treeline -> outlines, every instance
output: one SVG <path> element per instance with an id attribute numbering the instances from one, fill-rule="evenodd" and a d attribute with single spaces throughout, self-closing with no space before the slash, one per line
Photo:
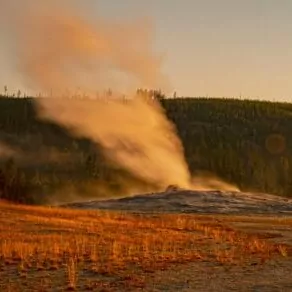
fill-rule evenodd
<path id="1" fill-rule="evenodd" d="M 288 196 L 292 195 L 292 104 L 244 100 L 192 98 L 175 100 L 166 100 L 162 101 L 168 116 L 176 125 L 185 148 L 185 153 L 190 169 L 193 173 L 199 170 L 210 172 L 238 185 L 242 190 L 252 190 Z"/>
<path id="2" fill-rule="evenodd" d="M 185 98 L 165 99 L 163 97 L 159 99 L 164 108 L 168 118 L 174 122 L 184 146 L 186 159 L 192 174 L 201 173 L 211 173 L 239 186 L 242 190 L 264 192 L 287 196 L 292 196 L 292 104 L 244 100 L 193 98 Z M 17 179 L 17 185 L 27 186 L 32 190 L 34 195 L 45 196 L 61 186 L 79 187 L 84 190 L 95 182 L 107 182 L 112 192 L 118 194 L 123 191 L 120 183 L 126 179 L 143 187 L 143 183 L 115 166 L 110 164 L 104 160 L 101 151 L 96 151 L 96 146 L 91 141 L 84 139 L 75 139 L 63 129 L 54 124 L 38 120 L 36 116 L 32 99 L 26 98 L 0 98 L 0 143 L 12 149 L 19 149 L 28 157 L 32 157 L 31 161 L 20 159 L 15 162 L 19 173 L 23 173 Z M 2 150 L 2 177 L 5 172 L 5 163 L 10 156 Z M 35 159 L 35 153 L 40 152 L 51 154 L 50 159 Z M 9 196 L 6 185 L 5 192 L 0 190 L 1 197 Z M 6 174 L 5 182 L 11 177 Z M 0 181 L 0 188 L 3 188 Z"/>

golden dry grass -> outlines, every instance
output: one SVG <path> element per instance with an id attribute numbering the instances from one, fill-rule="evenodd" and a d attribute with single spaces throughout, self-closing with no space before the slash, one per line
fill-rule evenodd
<path id="1" fill-rule="evenodd" d="M 191 215 L 139 215 L 116 212 L 72 210 L 68 209 L 24 206 L 18 206 L 6 203 L 0 203 L 0 291 L 64 291 L 68 290 L 85 291 L 127 291 L 131 289 L 142 289 L 145 284 L 145 275 L 163 269 L 193 261 L 211 261 L 223 265 L 261 264 L 274 257 L 289 257 L 291 252 L 288 245 L 272 243 L 259 235 L 247 233 L 232 228 L 228 225 L 232 218 L 236 221 L 236 217 L 222 217 Z"/>

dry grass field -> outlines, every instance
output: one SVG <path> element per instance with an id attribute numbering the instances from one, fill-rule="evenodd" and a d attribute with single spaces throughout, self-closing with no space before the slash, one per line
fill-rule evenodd
<path id="1" fill-rule="evenodd" d="M 195 289 L 191 280 L 205 279 L 205 285 L 209 284 L 205 273 L 221 273 L 221 276 L 230 273 L 242 273 L 237 269 L 250 269 L 256 273 L 256 269 L 263 269 L 265 265 L 290 263 L 292 254 L 292 236 L 289 232 L 292 227 L 292 219 L 260 217 L 197 215 L 179 215 L 173 214 L 145 215 L 105 211 L 91 211 L 41 207 L 21 206 L 0 202 L 0 291 L 173 291 L 223 291 L 223 286 L 200 290 L 201 284 Z M 284 290 L 268 290 L 271 291 L 290 291 L 287 282 Z M 229 291 L 249 291 L 246 285 L 241 289 Z M 181 278 L 180 284 L 174 281 L 175 276 Z M 269 291 L 262 288 L 254 291 Z"/>

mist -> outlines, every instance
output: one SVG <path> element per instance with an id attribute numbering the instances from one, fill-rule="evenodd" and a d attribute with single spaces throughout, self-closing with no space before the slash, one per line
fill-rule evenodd
<path id="1" fill-rule="evenodd" d="M 44 99 L 39 102 L 39 112 L 42 117 L 56 121 L 69 129 L 77 136 L 89 137 L 102 146 L 103 151 L 107 158 L 117 163 L 138 177 L 150 183 L 164 187 L 170 184 L 177 184 L 185 187 L 189 186 L 190 181 L 190 177 L 186 163 L 184 159 L 182 146 L 174 131 L 174 127 L 166 119 L 160 107 L 152 101 L 148 103 L 138 98 L 129 101 L 113 100 L 105 101 L 75 100 L 68 100 L 56 99 L 52 100 Z"/>
<path id="2" fill-rule="evenodd" d="M 2 18 L 1 23 L 10 44 L 10 48 L 14 61 L 15 70 L 22 75 L 23 82 L 29 89 L 56 96 L 67 91 L 73 91 L 80 87 L 85 92 L 93 94 L 97 90 L 112 88 L 117 91 L 130 91 L 134 88 L 141 87 L 156 88 L 160 87 L 167 88 L 169 84 L 167 77 L 161 72 L 162 54 L 154 54 L 154 38 L 153 27 L 148 19 L 136 19 L 127 23 L 112 23 L 100 17 L 93 20 L 85 17 L 79 11 L 75 1 L 65 1 L 46 0 L 40 1 L 26 0 L 21 2 L 13 0 L 5 4 L 1 14 Z"/>
<path id="3" fill-rule="evenodd" d="M 17 6 L 15 0 L 6 5 L 5 17 L 3 14 L 2 22 L 6 20 L 6 28 L 12 33 L 9 37 L 16 68 L 28 88 L 37 92 L 42 91 L 47 98 L 35 99 L 39 118 L 52 121 L 64 127 L 74 136 L 88 138 L 100 145 L 106 158 L 128 171 L 134 176 L 162 189 L 173 184 L 186 188 L 197 188 L 191 184 L 191 177 L 184 156 L 184 151 L 173 124 L 166 117 L 159 103 L 154 100 L 137 97 L 134 93 L 136 87 L 168 89 L 169 85 L 167 77 L 163 74 L 161 55 L 155 53 L 153 28 L 149 22 L 143 19 L 130 23 L 110 23 L 104 19 L 97 19 L 93 22 L 80 15 L 73 2 L 65 1 L 61 3 L 54 1 L 25 1 Z M 78 88 L 90 98 L 85 100 L 78 100 L 71 98 L 71 93 Z M 114 92 L 111 97 L 96 99 L 96 91 L 103 91 L 110 87 Z M 200 190 L 204 183 L 200 180 Z M 126 100 L 119 97 L 126 96 Z M 210 184 L 205 185 L 210 189 Z"/>
<path id="4" fill-rule="evenodd" d="M 14 149 L 13 149 L 4 143 L 2 142 L 0 142 L 0 160 L 3 159 L 5 159 L 17 156 L 19 155 L 17 151 Z"/>

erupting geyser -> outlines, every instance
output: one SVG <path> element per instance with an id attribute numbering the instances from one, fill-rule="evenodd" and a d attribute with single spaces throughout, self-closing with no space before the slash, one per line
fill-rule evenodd
<path id="1" fill-rule="evenodd" d="M 167 81 L 161 71 L 161 58 L 154 53 L 151 32 L 148 24 L 143 21 L 131 25 L 112 23 L 99 19 L 92 23 L 80 16 L 72 1 L 41 1 L 29 0 L 22 2 L 11 0 L 0 13 L 1 21 L 5 23 L 5 30 L 11 32 L 10 38 L 17 63 L 17 70 L 29 87 L 37 91 L 41 91 L 52 97 L 35 99 L 40 118 L 53 121 L 65 127 L 76 136 L 87 137 L 101 146 L 106 157 L 141 179 L 163 189 L 172 184 L 176 184 L 184 188 L 194 188 L 191 183 L 191 177 L 184 157 L 182 145 L 171 122 L 166 117 L 160 105 L 154 101 L 150 102 L 128 93 L 138 87 L 163 88 Z M 121 100 L 113 93 L 109 99 L 94 99 L 96 90 L 105 88 L 105 84 L 111 86 L 113 92 L 119 92 L 127 81 L 128 102 Z M 91 99 L 81 100 L 66 98 L 58 98 L 63 92 L 77 87 L 81 87 Z M 200 182 L 201 188 L 204 182 Z"/>

